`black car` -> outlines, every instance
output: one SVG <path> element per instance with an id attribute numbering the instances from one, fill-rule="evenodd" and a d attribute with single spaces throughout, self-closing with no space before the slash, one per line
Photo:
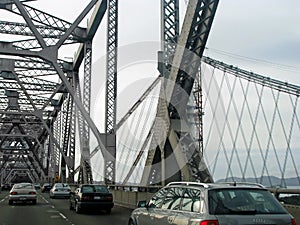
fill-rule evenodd
<path id="1" fill-rule="evenodd" d="M 4 190 L 10 190 L 11 189 L 11 185 L 6 183 L 7 184 L 3 184 L 1 187 L 2 192 Z"/>
<path id="2" fill-rule="evenodd" d="M 105 210 L 106 214 L 110 214 L 112 209 L 114 205 L 113 200 L 113 196 L 111 192 L 110 194 L 108 187 L 104 185 L 84 184 L 83 184 L 73 192 L 71 192 L 70 199 L 70 210 L 75 209 L 76 213 L 80 213 L 85 209 L 91 209 L 96 210 L 94 209 Z"/>
<path id="3" fill-rule="evenodd" d="M 41 192 L 49 192 L 51 190 L 52 186 L 52 184 L 48 183 L 44 183 L 41 189 Z"/>

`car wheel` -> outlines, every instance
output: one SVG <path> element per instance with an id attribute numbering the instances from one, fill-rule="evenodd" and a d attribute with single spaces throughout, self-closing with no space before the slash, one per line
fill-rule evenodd
<path id="1" fill-rule="evenodd" d="M 82 211 L 77 203 L 75 203 L 75 212 L 79 214 L 82 212 L 80 211 Z"/>
<path id="2" fill-rule="evenodd" d="M 12 205 L 13 203 L 13 201 L 11 200 L 9 200 L 9 205 Z"/>
<path id="3" fill-rule="evenodd" d="M 37 200 L 33 200 L 32 203 L 34 205 L 36 205 L 37 204 Z"/>
<path id="4" fill-rule="evenodd" d="M 106 214 L 111 214 L 111 209 L 106 209 L 105 212 L 106 210 Z"/>

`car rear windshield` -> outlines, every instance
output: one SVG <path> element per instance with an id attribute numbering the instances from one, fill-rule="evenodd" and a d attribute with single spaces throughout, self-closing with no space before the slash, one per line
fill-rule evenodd
<path id="1" fill-rule="evenodd" d="M 28 188 L 26 189 L 30 188 L 28 189 L 33 188 L 33 185 L 29 183 L 18 183 L 20 184 L 15 184 L 14 187 L 14 189 L 21 189 Z"/>
<path id="2" fill-rule="evenodd" d="M 109 193 L 109 191 L 107 187 L 106 186 L 96 185 L 85 185 L 87 186 L 82 186 L 82 192 L 85 193 L 101 192 L 102 193 Z"/>
<path id="3" fill-rule="evenodd" d="M 215 215 L 236 214 L 240 215 L 245 214 L 284 214 L 287 212 L 283 207 L 273 195 L 269 191 L 262 189 L 257 189 L 237 188 L 233 189 L 214 189 L 209 191 L 209 213 Z"/>

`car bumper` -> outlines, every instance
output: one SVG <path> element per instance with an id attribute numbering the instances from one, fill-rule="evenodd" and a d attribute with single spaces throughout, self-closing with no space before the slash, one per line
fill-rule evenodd
<path id="1" fill-rule="evenodd" d="M 23 202 L 28 201 L 32 201 L 37 199 L 37 196 L 35 195 L 9 195 L 9 200 L 12 201 L 25 201 Z"/>
<path id="2" fill-rule="evenodd" d="M 114 204 L 115 203 L 110 202 L 104 203 L 106 202 L 79 202 L 77 203 L 79 207 L 79 208 L 86 209 L 96 208 L 101 209 L 109 209 L 113 208 Z"/>
<path id="3" fill-rule="evenodd" d="M 53 197 L 57 197 L 60 198 L 58 197 L 65 198 L 69 198 L 70 197 L 70 193 L 62 192 L 53 192 L 49 194 Z"/>
<path id="4" fill-rule="evenodd" d="M 48 192 L 52 189 L 50 187 L 48 188 L 41 188 L 41 191 L 44 192 Z"/>

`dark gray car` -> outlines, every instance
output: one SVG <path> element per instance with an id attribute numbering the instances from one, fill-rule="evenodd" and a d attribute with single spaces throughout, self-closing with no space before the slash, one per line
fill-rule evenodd
<path id="1" fill-rule="evenodd" d="M 138 203 L 139 208 L 135 209 L 131 214 L 128 225 L 167 225 L 172 224 L 183 225 L 247 225 L 256 224 L 296 225 L 296 221 L 270 192 L 262 186 L 257 184 L 241 183 L 231 183 L 209 184 L 190 182 L 172 182 L 157 192 L 148 202 L 142 201 Z"/>

